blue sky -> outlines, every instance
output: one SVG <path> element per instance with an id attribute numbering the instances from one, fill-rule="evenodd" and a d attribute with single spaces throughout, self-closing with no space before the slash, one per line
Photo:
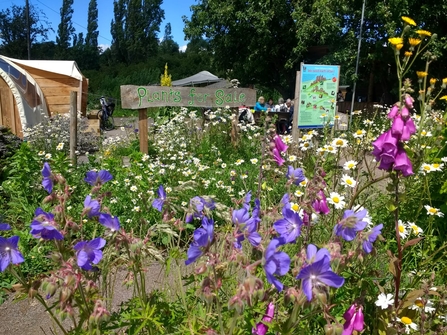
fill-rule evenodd
<path id="1" fill-rule="evenodd" d="M 165 24 L 169 22 L 171 23 L 173 37 L 180 47 L 184 46 L 188 43 L 184 39 L 182 15 L 191 16 L 190 6 L 197 2 L 194 0 L 163 0 L 162 8 L 165 10 L 165 18 L 160 27 L 160 38 L 163 35 Z M 113 15 L 113 0 L 97 0 L 98 4 L 98 13 L 99 35 L 98 42 L 100 45 L 107 46 L 111 44 L 110 25 Z M 62 0 L 29 0 L 31 4 L 36 6 L 44 12 L 55 32 L 49 36 L 50 40 L 55 40 L 55 36 L 57 31 L 57 27 L 60 22 L 60 16 L 59 12 L 62 4 Z M 87 15 L 89 0 L 74 0 L 74 12 L 72 20 L 77 33 L 82 32 L 86 33 L 87 19 Z M 25 6 L 25 0 L 0 0 L 0 11 L 14 5 Z"/>

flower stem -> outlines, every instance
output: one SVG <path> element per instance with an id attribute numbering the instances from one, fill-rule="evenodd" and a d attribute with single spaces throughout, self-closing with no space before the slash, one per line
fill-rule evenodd
<path id="1" fill-rule="evenodd" d="M 397 172 L 394 180 L 395 192 L 395 200 L 396 208 L 394 211 L 395 226 L 396 238 L 397 242 L 398 254 L 397 265 L 395 271 L 396 271 L 395 282 L 395 297 L 394 299 L 395 307 L 397 310 L 399 303 L 399 293 L 401 280 L 402 266 L 402 260 L 403 256 L 400 236 L 399 231 L 399 212 L 398 208 L 399 192 L 398 193 L 399 179 L 398 172 Z"/>

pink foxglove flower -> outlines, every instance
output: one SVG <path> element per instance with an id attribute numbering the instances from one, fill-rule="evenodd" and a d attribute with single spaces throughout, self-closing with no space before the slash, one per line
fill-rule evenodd
<path id="1" fill-rule="evenodd" d="M 269 323 L 273 320 L 275 308 L 274 303 L 270 302 L 267 307 L 266 313 L 262 319 L 263 323 L 261 322 L 256 324 L 256 325 L 252 330 L 252 334 L 259 335 L 264 335 L 268 332 L 268 327 L 265 323 Z"/>
<path id="2" fill-rule="evenodd" d="M 343 316 L 346 321 L 344 325 L 344 329 L 342 335 L 351 335 L 353 332 L 355 330 L 359 332 L 363 331 L 364 327 L 364 319 L 363 310 L 362 312 L 363 307 L 355 303 L 345 312 Z"/>

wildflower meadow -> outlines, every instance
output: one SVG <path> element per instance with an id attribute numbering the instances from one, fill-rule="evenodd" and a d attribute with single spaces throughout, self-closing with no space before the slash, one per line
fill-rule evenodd
<path id="1" fill-rule="evenodd" d="M 127 137 L 82 147 L 96 148 L 83 164 L 72 165 L 67 156 L 65 134 L 57 143 L 46 142 L 40 126 L 6 163 L 0 190 L 0 283 L 18 298 L 32 299 L 43 305 L 54 334 L 258 334 L 341 334 L 447 334 L 447 228 L 445 224 L 447 181 L 446 121 L 447 79 L 430 72 L 430 63 L 437 59 L 430 51 L 431 41 L 437 36 L 418 28 L 412 19 L 403 16 L 402 34 L 388 39 L 398 66 L 399 100 L 392 106 L 375 106 L 374 112 L 354 111 L 349 127 L 346 131 L 328 123 L 324 128 L 301 130 L 298 138 L 276 134 L 274 113 L 264 113 L 259 124 L 239 123 L 232 110 L 223 108 L 207 113 L 204 118 L 194 109 L 178 109 L 149 135 L 149 154 L 140 154 L 133 129 L 123 129 Z M 149 290 L 147 276 L 153 263 L 162 264 L 160 289 Z M 132 298 L 117 305 L 112 304 L 116 284 L 132 290 Z M 420 72 L 412 68 L 422 60 L 426 66 Z M 237 139 L 231 131 L 235 124 L 238 130 Z"/>

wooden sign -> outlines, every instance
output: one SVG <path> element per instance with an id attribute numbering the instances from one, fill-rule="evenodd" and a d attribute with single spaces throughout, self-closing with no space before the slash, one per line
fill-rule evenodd
<path id="1" fill-rule="evenodd" d="M 217 89 L 202 87 L 173 87 L 122 85 L 121 88 L 121 104 L 123 109 L 139 109 L 153 107 L 172 106 L 195 107 L 238 107 L 242 105 L 253 106 L 256 104 L 256 91 L 253 89 L 241 88 Z"/>

